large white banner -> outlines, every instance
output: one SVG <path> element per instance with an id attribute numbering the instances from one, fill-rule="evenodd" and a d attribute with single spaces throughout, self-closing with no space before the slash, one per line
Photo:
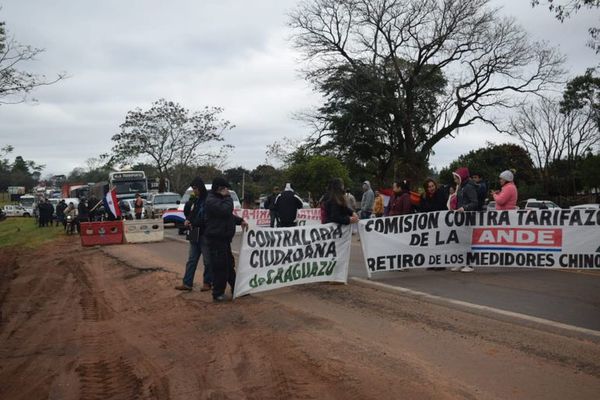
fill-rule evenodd
<path id="1" fill-rule="evenodd" d="M 554 209 L 475 212 L 459 212 L 449 211 L 412 214 L 359 221 L 359 231 L 363 253 L 368 274 L 410 268 L 445 267 L 464 266 L 497 267 L 576 268 L 600 269 L 600 210 L 589 210 Z"/>
<path id="2" fill-rule="evenodd" d="M 249 224 L 249 228 L 262 227 L 270 227 L 270 215 L 268 209 L 234 209 L 234 214 L 244 218 Z M 321 224 L 321 212 L 320 208 L 306 208 L 304 209 L 299 209 L 297 213 L 297 218 L 298 226 Z"/>
<path id="3" fill-rule="evenodd" d="M 317 226 L 305 226 L 289 228 L 258 228 L 250 229 L 244 233 L 237 271 L 234 298 L 249 293 L 255 293 L 298 284 L 329 281 L 338 282 L 347 282 L 348 269 L 351 245 L 351 232 L 350 227 L 331 223 Z"/>

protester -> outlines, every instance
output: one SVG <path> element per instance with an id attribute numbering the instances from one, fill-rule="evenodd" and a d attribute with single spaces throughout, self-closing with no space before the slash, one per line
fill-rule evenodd
<path id="1" fill-rule="evenodd" d="M 412 204 L 410 200 L 410 183 L 406 180 L 400 181 L 402 182 L 396 181 L 394 182 L 392 187 L 393 193 L 390 203 L 389 207 L 388 216 L 401 215 L 408 214 L 413 212 L 413 208 Z"/>
<path id="2" fill-rule="evenodd" d="M 478 212 L 484 209 L 486 202 L 488 191 L 488 185 L 487 181 L 483 180 L 482 176 L 477 173 L 472 173 L 471 178 L 474 183 L 476 187 L 477 194 L 478 200 Z"/>
<path id="3" fill-rule="evenodd" d="M 134 206 L 135 220 L 140 220 L 142 215 L 144 203 L 142 198 L 141 197 L 140 193 L 136 193 L 135 197 Z"/>
<path id="4" fill-rule="evenodd" d="M 514 177 L 513 173 L 509 170 L 504 170 L 499 176 L 501 187 L 501 191 L 493 191 L 492 194 L 493 198 L 496 203 L 495 210 L 512 210 L 517 208 L 518 193 L 516 185 L 514 183 Z"/>
<path id="5" fill-rule="evenodd" d="M 357 208 L 356 200 L 355 198 L 349 189 L 347 189 L 346 188 L 344 198 L 345 196 L 346 206 L 349 208 L 354 212 Z"/>
<path id="6" fill-rule="evenodd" d="M 59 224 L 64 226 L 65 222 L 65 211 L 67 207 L 67 205 L 64 199 L 61 199 L 57 205 L 56 210 L 57 221 L 56 226 L 59 226 Z"/>
<path id="7" fill-rule="evenodd" d="M 278 221 L 277 212 L 275 208 L 275 201 L 280 192 L 279 188 L 278 186 L 274 186 L 270 195 L 266 199 L 264 203 L 264 208 L 269 210 L 270 222 L 270 227 L 272 228 L 278 225 Z"/>
<path id="8" fill-rule="evenodd" d="M 370 218 L 372 213 L 374 202 L 374 193 L 372 189 L 369 180 L 363 182 L 363 194 L 361 199 L 361 203 L 360 218 L 362 219 L 366 219 Z"/>
<path id="9" fill-rule="evenodd" d="M 474 211 L 478 210 L 479 205 L 478 202 L 476 185 L 474 183 L 469 177 L 469 170 L 465 167 L 460 167 L 453 174 L 454 181 L 457 187 L 456 192 L 456 212 Z M 467 266 L 455 267 L 451 269 L 452 271 L 471 272 L 475 270 L 471 267 Z"/>
<path id="10" fill-rule="evenodd" d="M 248 225 L 243 219 L 233 214 L 233 201 L 229 193 L 230 184 L 223 177 L 218 177 L 213 180 L 211 190 L 208 194 L 205 205 L 205 236 L 208 249 L 210 264 L 212 268 L 213 276 L 213 280 L 212 295 L 215 302 L 222 302 L 229 299 L 225 294 L 226 286 L 228 282 L 233 292 L 235 284 L 235 276 L 234 261 L 231 249 L 231 241 L 235 233 L 235 226 L 240 224 L 244 230 Z"/>
<path id="11" fill-rule="evenodd" d="M 450 185 L 448 189 L 448 194 L 447 209 L 450 210 L 456 210 L 457 208 L 457 201 L 456 190 L 454 186 Z"/>
<path id="12" fill-rule="evenodd" d="M 436 182 L 433 179 L 429 178 L 425 180 L 423 187 L 424 191 L 419 206 L 419 212 L 430 212 L 447 210 L 447 200 L 443 190 L 439 188 Z M 428 270 L 440 271 L 447 269 L 444 267 L 429 267 Z"/>
<path id="13" fill-rule="evenodd" d="M 384 201 L 383 197 L 380 193 L 379 191 L 375 191 L 375 196 L 374 200 L 373 213 L 374 213 L 376 217 L 382 217 L 384 214 Z"/>
<path id="14" fill-rule="evenodd" d="M 301 198 L 295 194 L 290 183 L 287 183 L 283 192 L 279 194 L 275 200 L 275 209 L 278 221 L 278 227 L 291 227 L 296 226 L 297 210 L 303 208 L 303 202 Z"/>
<path id="15" fill-rule="evenodd" d="M 66 230 L 70 228 L 73 229 L 73 228 L 78 229 L 79 227 L 77 221 L 77 208 L 75 207 L 73 202 L 70 202 L 66 209 L 65 208 L 65 226 L 64 224 L 65 230 Z M 71 227 L 68 226 L 66 222 L 68 220 L 70 220 Z"/>
<path id="16" fill-rule="evenodd" d="M 440 211 L 447 210 L 447 200 L 443 190 L 439 188 L 436 182 L 433 179 L 429 178 L 425 180 L 423 186 L 424 192 L 421 198 L 419 206 L 419 212 L 425 212 Z"/>
<path id="17" fill-rule="evenodd" d="M 342 179 L 338 178 L 334 178 L 329 183 L 327 192 L 323 199 L 325 211 L 325 223 L 336 223 L 346 225 L 357 223 L 359 218 L 357 214 L 351 208 L 347 206 L 346 198 L 344 194 L 344 185 Z"/>
<path id="18" fill-rule="evenodd" d="M 186 202 L 186 207 L 190 204 L 189 210 L 184 212 L 186 219 L 183 225 L 189 230 L 188 237 L 190 247 L 186 264 L 184 277 L 181 285 L 174 287 L 178 290 L 191 291 L 193 288 L 194 277 L 201 254 L 203 257 L 204 268 L 203 281 L 203 285 L 199 291 L 209 291 L 212 287 L 213 279 L 205 236 L 206 221 L 205 218 L 205 205 L 208 194 L 204 182 L 200 177 L 195 177 L 191 184 L 194 196 L 193 200 Z"/>

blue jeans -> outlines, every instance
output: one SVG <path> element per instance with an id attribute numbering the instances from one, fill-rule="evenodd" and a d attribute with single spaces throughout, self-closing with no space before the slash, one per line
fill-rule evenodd
<path id="1" fill-rule="evenodd" d="M 211 266 L 208 255 L 208 251 L 205 238 L 201 238 L 200 242 L 196 243 L 194 242 L 190 242 L 188 260 L 186 264 L 185 272 L 183 280 L 183 284 L 187 286 L 192 287 L 197 266 L 201 255 L 203 255 L 204 270 L 203 279 L 203 283 L 212 285 L 213 281 L 213 275 Z"/>

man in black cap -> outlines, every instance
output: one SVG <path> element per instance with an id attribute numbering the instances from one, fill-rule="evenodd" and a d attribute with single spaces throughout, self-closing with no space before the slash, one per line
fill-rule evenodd
<path id="1" fill-rule="evenodd" d="M 235 226 L 240 224 L 244 230 L 249 225 L 243 219 L 233 214 L 233 201 L 229 193 L 230 184 L 223 177 L 218 177 L 213 180 L 211 190 L 208 194 L 205 206 L 205 220 L 206 224 L 205 233 L 208 249 L 210 262 L 213 273 L 213 282 L 212 293 L 214 302 L 222 302 L 229 299 L 224 293 L 228 282 L 233 292 L 236 276 L 234 268 L 234 261 L 231 249 L 231 241 L 235 233 Z"/>
<path id="2" fill-rule="evenodd" d="M 200 291 L 207 291 L 211 289 L 213 281 L 212 270 L 209 260 L 206 239 L 204 235 L 206 227 L 205 210 L 207 195 L 208 194 L 204 183 L 200 177 L 195 177 L 191 184 L 194 195 L 194 199 L 191 203 L 184 224 L 185 228 L 189 231 L 188 238 L 190 246 L 189 253 L 182 284 L 174 288 L 178 290 L 191 291 L 193 287 L 193 283 L 196 269 L 201 255 L 203 255 L 204 270 L 203 279 L 203 285 Z"/>

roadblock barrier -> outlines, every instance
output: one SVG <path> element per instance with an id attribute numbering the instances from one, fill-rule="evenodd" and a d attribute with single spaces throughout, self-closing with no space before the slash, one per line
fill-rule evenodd
<path id="1" fill-rule="evenodd" d="M 164 240 L 164 225 L 162 219 L 152 219 L 148 220 L 129 220 L 123 221 L 125 242 L 129 243 L 138 243 L 155 242 Z"/>
<path id="2" fill-rule="evenodd" d="M 123 240 L 123 225 L 122 221 L 105 221 L 101 222 L 80 222 L 80 232 L 81 242 L 83 246 L 105 245 L 116 244 L 122 244 Z"/>

